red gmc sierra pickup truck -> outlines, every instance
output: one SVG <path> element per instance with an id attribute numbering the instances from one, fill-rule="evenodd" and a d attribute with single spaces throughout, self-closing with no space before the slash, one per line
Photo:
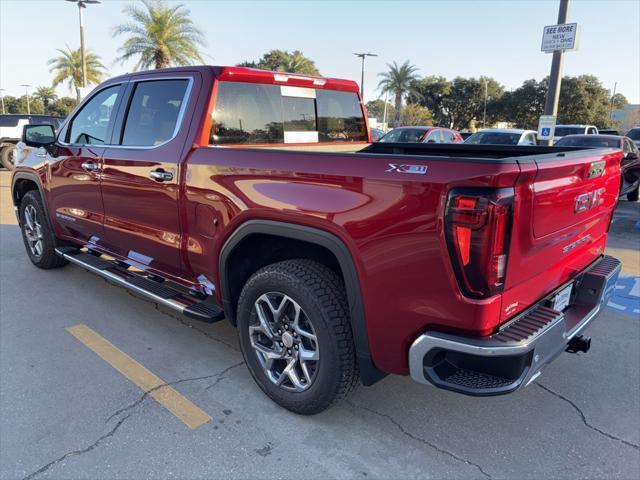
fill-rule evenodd
<path id="1" fill-rule="evenodd" d="M 204 66 L 141 72 L 114 78 L 100 85 L 78 106 L 55 135 L 50 125 L 28 125 L 17 148 L 12 194 L 28 257 L 39 268 L 56 268 L 71 262 L 188 317 L 208 322 L 226 319 L 236 326 L 246 364 L 259 387 L 278 404 L 299 414 L 320 412 L 361 382 L 368 386 L 389 373 L 410 375 L 415 381 L 461 393 L 480 396 L 506 394 L 531 383 L 561 351 L 588 351 L 590 340 L 581 334 L 607 302 L 620 271 L 620 262 L 603 254 L 618 194 L 621 150 L 429 144 L 370 144 L 365 111 L 355 82 L 241 68 Z"/>

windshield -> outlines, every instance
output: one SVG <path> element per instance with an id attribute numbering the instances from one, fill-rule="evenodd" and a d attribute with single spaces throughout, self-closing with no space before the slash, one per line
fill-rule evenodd
<path id="1" fill-rule="evenodd" d="M 568 136 L 561 139 L 554 145 L 559 146 L 586 147 L 620 148 L 620 140 L 616 138 L 610 138 L 594 135 L 587 135 L 581 136 Z"/>
<path id="2" fill-rule="evenodd" d="M 582 127 L 556 127 L 554 135 L 562 137 L 563 136 L 575 134 L 584 134 L 586 130 Z"/>
<path id="3" fill-rule="evenodd" d="M 627 137 L 628 137 L 633 140 L 636 141 L 640 140 L 640 128 L 634 128 L 627 133 Z"/>
<path id="4" fill-rule="evenodd" d="M 403 128 L 401 129 L 395 129 L 389 132 L 380 139 L 379 142 L 402 143 L 413 143 L 420 142 L 426 133 L 426 129 L 419 129 Z"/>
<path id="5" fill-rule="evenodd" d="M 502 145 L 517 145 L 520 139 L 521 135 L 520 133 L 496 132 L 477 132 L 466 139 L 464 143 L 469 144 L 483 145 L 487 144 Z"/>

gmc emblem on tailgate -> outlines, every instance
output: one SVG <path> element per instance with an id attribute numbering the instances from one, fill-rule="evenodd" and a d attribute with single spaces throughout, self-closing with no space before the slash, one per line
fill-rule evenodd
<path id="1" fill-rule="evenodd" d="M 603 187 L 599 189 L 583 194 L 577 196 L 575 200 L 575 207 L 574 209 L 575 213 L 580 213 L 586 211 L 599 205 L 602 203 L 602 194 L 606 191 Z"/>

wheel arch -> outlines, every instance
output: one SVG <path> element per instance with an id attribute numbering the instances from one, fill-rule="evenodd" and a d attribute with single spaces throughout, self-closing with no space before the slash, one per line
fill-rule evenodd
<path id="1" fill-rule="evenodd" d="M 27 192 L 37 190 L 40 195 L 44 207 L 46 218 L 50 225 L 52 224 L 46 201 L 46 198 L 43 186 L 37 174 L 26 171 L 18 171 L 13 174 L 11 192 L 12 200 L 14 207 L 19 208 L 21 200 Z"/>
<path id="2" fill-rule="evenodd" d="M 348 248 L 340 238 L 333 234 L 323 230 L 303 225 L 269 220 L 248 220 L 235 229 L 222 247 L 219 258 L 219 281 L 222 301 L 226 316 L 235 326 L 237 301 L 244 279 L 231 278 L 234 261 L 234 252 L 238 251 L 247 240 L 254 236 L 277 237 L 284 240 L 307 244 L 317 255 L 321 248 L 330 253 L 335 260 L 334 268 L 338 267 L 344 281 L 349 305 L 350 317 L 361 381 L 366 385 L 371 385 L 387 375 L 376 368 L 371 356 L 359 279 L 353 259 Z"/>

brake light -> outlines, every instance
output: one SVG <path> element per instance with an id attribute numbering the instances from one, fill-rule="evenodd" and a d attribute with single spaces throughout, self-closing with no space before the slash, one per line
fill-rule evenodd
<path id="1" fill-rule="evenodd" d="M 486 190 L 474 189 L 457 189 L 451 191 L 448 198 L 445 217 L 445 234 L 452 263 L 462 294 L 472 298 L 485 298 L 501 292 L 504 288 L 513 209 L 513 189 Z"/>

